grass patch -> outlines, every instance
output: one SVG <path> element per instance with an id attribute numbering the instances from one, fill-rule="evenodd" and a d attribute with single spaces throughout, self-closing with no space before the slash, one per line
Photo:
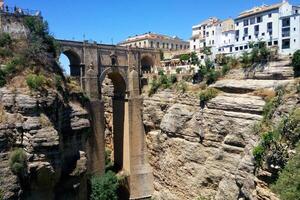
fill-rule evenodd
<path id="1" fill-rule="evenodd" d="M 40 90 L 42 89 L 46 82 L 46 80 L 45 76 L 41 75 L 29 74 L 26 78 L 26 82 L 28 86 L 31 90 L 36 90 L 34 91 Z"/>

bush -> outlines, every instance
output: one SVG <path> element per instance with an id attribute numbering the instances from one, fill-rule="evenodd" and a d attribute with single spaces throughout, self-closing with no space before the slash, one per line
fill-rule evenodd
<path id="1" fill-rule="evenodd" d="M 19 148 L 19 149 L 14 150 L 10 155 L 9 161 L 9 165 L 12 172 L 17 175 L 21 176 L 25 174 L 26 173 L 27 165 L 27 158 L 26 154 L 24 150 Z"/>
<path id="2" fill-rule="evenodd" d="M 220 76 L 220 72 L 215 70 L 216 69 L 210 69 L 207 74 L 206 77 L 207 81 L 206 79 L 207 86 L 208 85 L 215 83 Z"/>
<path id="3" fill-rule="evenodd" d="M 241 61 L 240 61 L 242 65 L 243 68 L 247 68 L 251 67 L 253 63 L 252 64 L 251 58 L 248 52 L 243 52 L 242 56 L 241 57 Z"/>
<path id="4" fill-rule="evenodd" d="M 0 47 L 7 47 L 11 45 L 12 43 L 12 39 L 8 33 L 0 33 Z"/>
<path id="5" fill-rule="evenodd" d="M 13 55 L 13 54 L 12 50 L 11 50 L 7 48 L 0 48 L 0 57 L 4 58 L 7 57 L 12 57 Z"/>
<path id="6" fill-rule="evenodd" d="M 290 160 L 282 171 L 279 175 L 279 177 L 275 184 L 271 187 L 273 191 L 279 195 L 281 200 L 294 200 L 299 199 L 300 195 L 300 146 L 299 144 L 296 150 L 296 155 L 292 158 Z"/>
<path id="7" fill-rule="evenodd" d="M 39 75 L 31 74 L 27 76 L 26 81 L 27 84 L 30 89 L 34 90 L 38 90 L 42 88 L 46 82 L 46 80 L 44 76 L 43 75 Z"/>
<path id="8" fill-rule="evenodd" d="M 297 50 L 293 55 L 292 62 L 292 66 L 293 66 L 296 77 L 298 77 L 300 74 L 300 50 Z"/>
<path id="9" fill-rule="evenodd" d="M 237 68 L 240 64 L 238 59 L 234 57 L 230 57 L 228 62 L 228 66 L 232 69 Z"/>
<path id="10" fill-rule="evenodd" d="M 190 55 L 188 54 L 183 54 L 181 55 L 180 56 L 180 61 L 188 61 L 190 59 Z"/>
<path id="11" fill-rule="evenodd" d="M 209 101 L 209 100 L 214 98 L 219 94 L 219 90 L 218 90 L 214 88 L 208 88 L 205 90 L 200 92 L 199 97 L 201 102 L 205 102 Z"/>
<path id="12" fill-rule="evenodd" d="M 176 86 L 176 90 L 181 93 L 185 93 L 187 90 L 187 85 L 185 81 L 181 81 L 179 82 L 178 82 Z"/>
<path id="13" fill-rule="evenodd" d="M 55 87 L 59 90 L 63 89 L 62 88 L 62 77 L 59 75 L 55 75 L 54 80 Z"/>
<path id="14" fill-rule="evenodd" d="M 5 77 L 6 75 L 4 71 L 0 69 L 0 87 L 3 87 L 6 83 Z"/>
<path id="15" fill-rule="evenodd" d="M 180 74 L 180 73 L 182 70 L 182 68 L 176 68 L 176 73 L 179 74 Z"/>
<path id="16" fill-rule="evenodd" d="M 265 148 L 261 145 L 259 145 L 255 147 L 254 148 L 252 152 L 253 155 L 257 165 L 260 166 L 263 160 L 264 152 L 265 154 Z"/>
<path id="17" fill-rule="evenodd" d="M 109 171 L 102 176 L 96 176 L 92 177 L 91 182 L 91 194 L 90 199 L 93 200 L 116 200 L 118 199 L 117 194 L 117 190 L 119 186 L 118 180 L 116 176 L 112 171 Z"/>
<path id="18" fill-rule="evenodd" d="M 222 66 L 222 75 L 225 76 L 230 70 L 230 69 L 229 65 L 226 64 Z"/>

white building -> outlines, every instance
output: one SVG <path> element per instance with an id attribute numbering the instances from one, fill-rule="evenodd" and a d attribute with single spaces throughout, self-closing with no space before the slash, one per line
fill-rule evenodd
<path id="1" fill-rule="evenodd" d="M 299 41 L 300 39 L 300 28 L 299 24 L 300 22 L 299 11 L 300 11 L 299 7 L 290 5 L 286 0 L 281 3 L 275 4 L 269 6 L 265 5 L 258 7 L 252 9 L 241 13 L 235 20 L 235 31 L 236 29 L 235 37 L 234 52 L 237 54 L 249 49 L 249 42 L 253 42 L 262 41 L 266 42 L 267 46 L 278 46 L 279 53 L 284 54 L 294 53 L 298 49 L 300 49 Z"/>
<path id="2" fill-rule="evenodd" d="M 151 48 L 160 49 L 166 51 L 175 51 L 189 49 L 189 42 L 183 40 L 177 37 L 176 36 L 172 37 L 165 35 L 153 33 L 149 32 L 144 34 L 133 36 L 135 37 L 130 37 L 124 41 L 120 43 L 119 44 L 119 45 L 124 46 L 142 48 Z"/>
<path id="3" fill-rule="evenodd" d="M 283 0 L 281 3 L 270 5 L 271 6 L 265 5 L 248 10 L 241 13 L 239 15 L 234 21 L 231 19 L 221 21 L 216 18 L 211 18 L 197 25 L 192 27 L 192 37 L 190 41 L 190 50 L 197 52 L 200 58 L 203 58 L 201 51 L 205 46 L 210 47 L 213 54 L 212 59 L 218 54 L 240 55 L 243 52 L 249 50 L 249 42 L 265 41 L 268 47 L 274 46 L 278 46 L 279 53 L 284 54 L 291 54 L 300 48 L 300 6 L 294 6 Z"/>

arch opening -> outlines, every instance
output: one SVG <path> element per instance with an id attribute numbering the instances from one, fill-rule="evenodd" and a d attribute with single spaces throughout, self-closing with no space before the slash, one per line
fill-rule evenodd
<path id="1" fill-rule="evenodd" d="M 125 103 L 126 87 L 126 83 L 122 75 L 118 72 L 110 72 L 105 75 L 105 77 L 101 85 L 101 93 L 102 97 L 101 97 L 104 102 L 105 114 L 105 130 L 106 150 L 112 154 L 109 156 L 112 163 L 111 169 L 117 173 L 117 172 L 121 171 L 124 167 L 124 150 L 125 114 Z"/>
<path id="2" fill-rule="evenodd" d="M 66 74 L 71 76 L 78 77 L 81 75 L 81 71 L 82 69 L 81 64 L 81 60 L 79 55 L 73 51 L 71 50 L 67 50 L 62 52 L 59 58 L 60 66 L 61 64 Z"/>
<path id="3" fill-rule="evenodd" d="M 149 56 L 144 56 L 141 60 L 141 70 L 143 74 L 145 73 L 149 73 L 151 72 L 154 65 L 154 63 L 153 59 Z"/>

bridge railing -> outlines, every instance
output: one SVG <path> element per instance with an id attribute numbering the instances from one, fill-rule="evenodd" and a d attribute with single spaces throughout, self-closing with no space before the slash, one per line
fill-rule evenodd
<path id="1" fill-rule="evenodd" d="M 23 9 L 24 8 L 15 7 L 11 7 L 3 5 L 4 6 L 0 7 L 0 13 L 13 14 L 13 15 L 28 16 L 41 16 L 41 12 L 37 10 Z"/>

